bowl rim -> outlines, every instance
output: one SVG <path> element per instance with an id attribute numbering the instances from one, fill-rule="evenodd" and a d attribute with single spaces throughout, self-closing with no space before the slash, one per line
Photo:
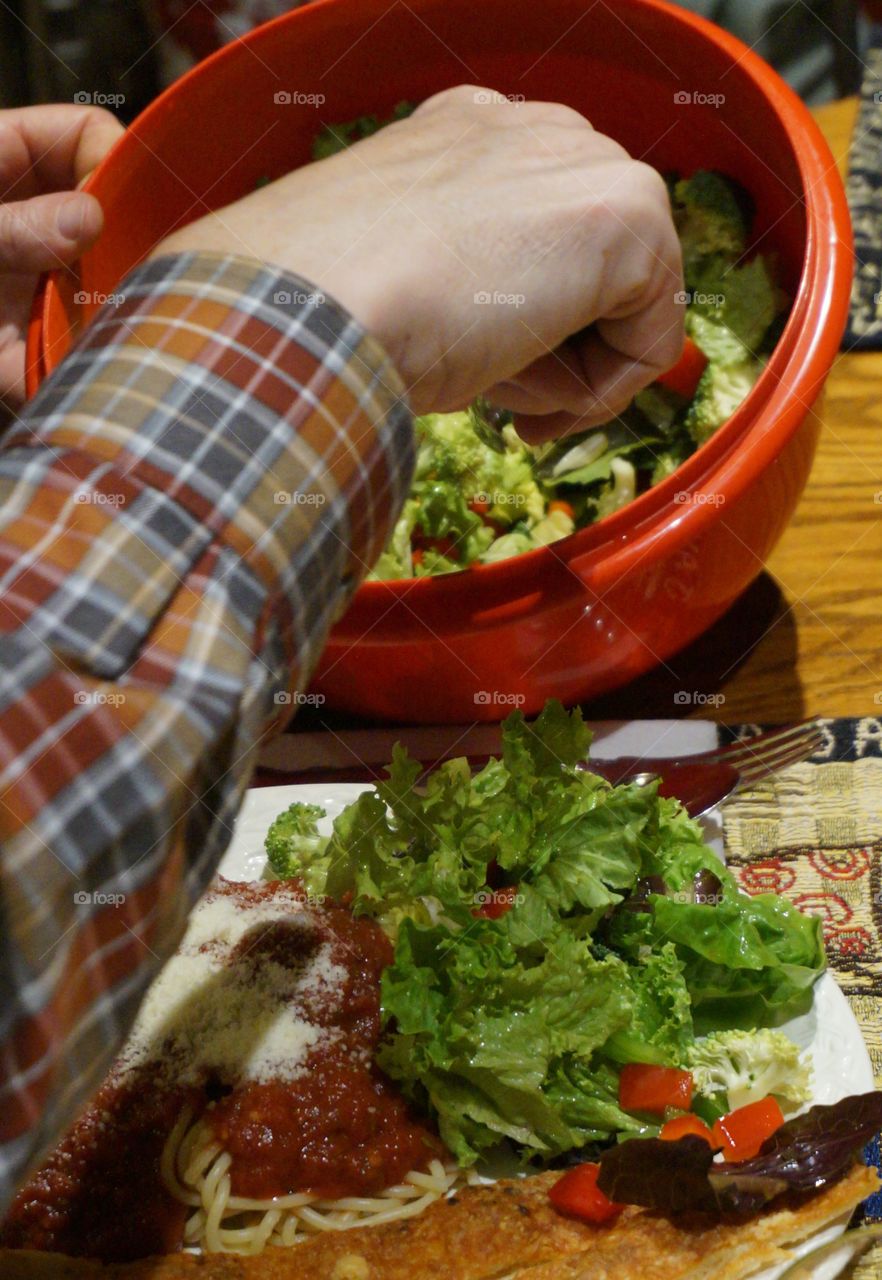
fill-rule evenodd
<path id="1" fill-rule="evenodd" d="M 734 498 L 750 483 L 762 465 L 768 465 L 781 450 L 815 396 L 839 342 L 846 319 L 851 268 L 851 230 L 847 206 L 833 156 L 808 108 L 782 78 L 742 41 L 706 19 L 664 0 L 627 0 L 632 7 L 664 14 L 673 24 L 690 27 L 714 44 L 752 79 L 787 135 L 801 181 L 806 223 L 806 247 L 793 307 L 766 368 L 734 415 L 670 475 L 616 512 L 551 544 L 499 561 L 432 577 L 362 581 L 334 632 L 344 631 L 347 618 L 355 624 L 360 604 L 371 611 L 405 598 L 415 612 L 428 596 L 436 606 L 453 592 L 450 602 L 462 606 L 461 596 L 505 583 L 505 596 L 531 593 L 544 568 L 563 562 L 633 561 L 637 546 L 671 528 L 670 509 L 676 492 L 707 493 L 707 482 L 724 476 Z M 162 114 L 183 84 L 212 73 L 216 62 L 235 55 L 236 45 L 272 41 L 277 24 L 308 20 L 319 11 L 351 4 L 351 0 L 315 0 L 255 28 L 241 40 L 219 48 L 170 85 L 136 119 L 147 127 L 155 114 Z M 59 362 L 44 344 L 60 271 L 40 278 L 27 333 L 26 371 L 29 396 Z M 712 504 L 690 502 L 677 512 L 676 526 L 693 537 L 719 515 Z M 122 136 L 89 177 L 85 190 L 100 182 L 120 151 L 135 144 L 132 128 Z M 795 394 L 794 382 L 808 390 L 805 400 L 797 393 L 798 413 L 787 413 L 788 401 Z M 775 407 L 781 416 L 770 424 L 758 421 Z M 833 236 L 820 234 L 825 225 L 833 230 Z M 751 451 L 742 447 L 750 439 Z"/>

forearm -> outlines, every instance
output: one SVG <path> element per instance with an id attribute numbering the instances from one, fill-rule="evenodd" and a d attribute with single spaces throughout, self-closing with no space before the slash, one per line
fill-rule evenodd
<path id="1" fill-rule="evenodd" d="M 245 260 L 186 256 L 150 262 L 122 286 L 123 303 L 104 312 L 33 402 L 0 451 L 0 580 L 3 584 L 0 812 L 0 924 L 5 940 L 0 982 L 0 1209 L 37 1146 L 49 1140 L 104 1070 L 155 970 L 177 942 L 188 909 L 211 875 L 226 844 L 260 738 L 280 723 L 276 694 L 304 686 L 330 626 L 382 546 L 407 490 L 412 462 L 411 424 L 398 377 L 379 348 L 341 311 L 302 282 Z"/>

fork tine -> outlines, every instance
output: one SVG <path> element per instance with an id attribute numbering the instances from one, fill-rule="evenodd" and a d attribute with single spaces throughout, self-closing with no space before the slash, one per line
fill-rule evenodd
<path id="1" fill-rule="evenodd" d="M 719 749 L 713 756 L 740 767 L 740 762 L 765 758 L 770 753 L 776 752 L 780 747 L 790 743 L 820 738 L 820 727 L 815 720 L 805 720 L 796 724 L 773 730 Z"/>
<path id="2" fill-rule="evenodd" d="M 739 766 L 740 786 L 749 786 L 771 774 L 808 759 L 818 742 L 809 739 L 803 744 L 794 744 L 771 755 L 760 758 L 753 762 Z"/>

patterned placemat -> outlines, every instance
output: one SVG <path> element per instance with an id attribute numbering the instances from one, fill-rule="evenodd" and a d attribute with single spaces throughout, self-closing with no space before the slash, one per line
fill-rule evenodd
<path id="1" fill-rule="evenodd" d="M 824 720 L 824 741 L 810 761 L 790 768 L 729 800 L 722 809 L 727 859 L 746 893 L 774 892 L 788 895 L 803 910 L 822 916 L 829 965 L 846 996 L 861 1027 L 870 1054 L 877 1086 L 882 1088 L 882 718 Z M 858 1280 L 882 1280 L 882 1249 L 881 1245 L 864 1256 L 851 1273 Z M 750 737 L 761 730 L 759 724 L 721 727 L 721 741 Z M 882 1222 L 882 1191 L 866 1203 L 865 1219 Z M 880 1166 L 879 1142 L 868 1148 L 867 1157 Z"/>
<path id="2" fill-rule="evenodd" d="M 876 26 L 873 43 L 865 55 L 859 110 L 851 141 L 846 189 L 853 227 L 855 248 L 855 270 L 848 321 L 842 344 L 844 350 L 882 350 L 882 44 L 882 31 Z"/>

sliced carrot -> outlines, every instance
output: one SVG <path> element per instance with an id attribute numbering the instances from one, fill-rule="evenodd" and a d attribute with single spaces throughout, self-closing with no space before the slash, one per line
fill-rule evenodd
<path id="1" fill-rule="evenodd" d="M 554 499 L 548 503 L 548 514 L 555 512 L 560 512 L 568 516 L 572 520 L 576 519 L 574 509 L 570 503 L 562 499 Z"/>

